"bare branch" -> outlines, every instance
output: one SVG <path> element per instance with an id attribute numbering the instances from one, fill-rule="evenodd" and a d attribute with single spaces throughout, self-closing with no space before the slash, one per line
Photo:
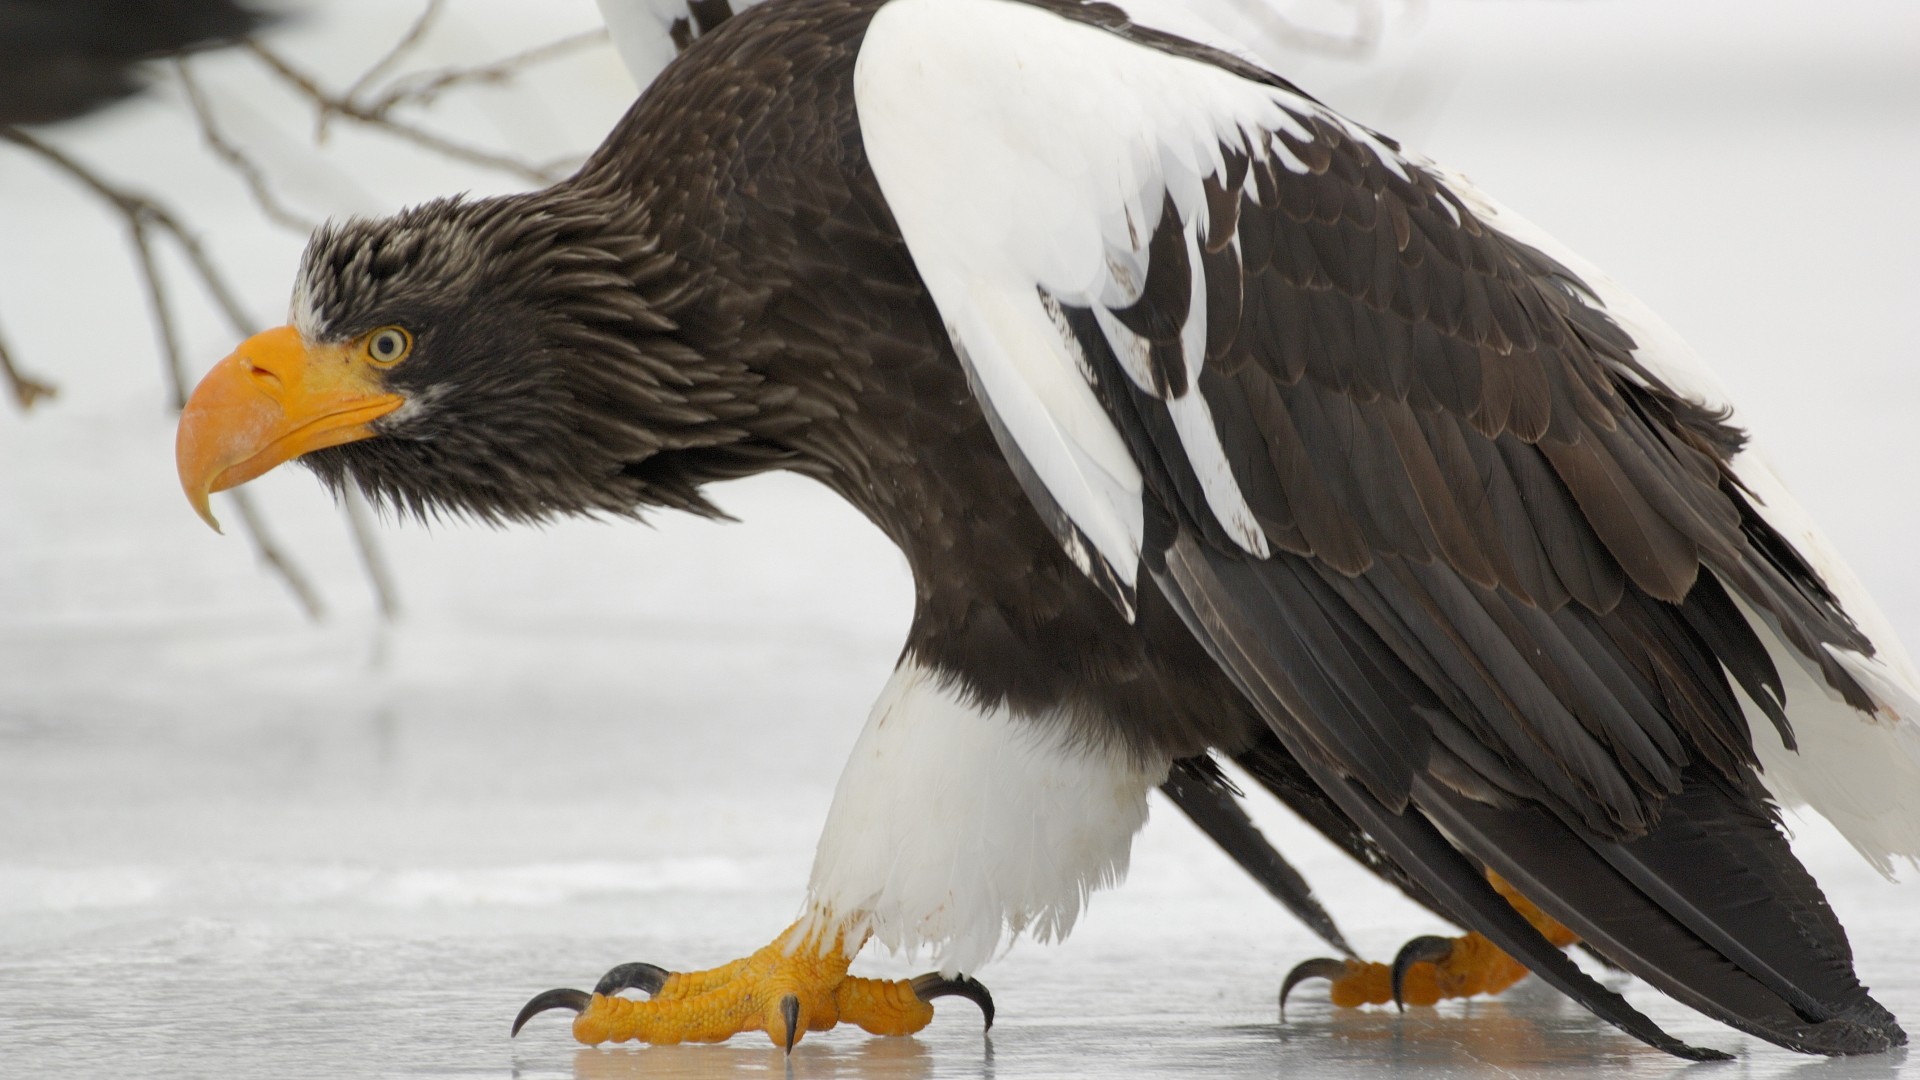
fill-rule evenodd
<path id="1" fill-rule="evenodd" d="M 421 41 L 432 24 L 444 9 L 444 0 L 428 0 L 414 22 L 389 50 L 350 85 L 343 96 L 349 99 L 355 99 L 376 81 L 387 74 L 401 58 Z"/>
<path id="2" fill-rule="evenodd" d="M 151 231 L 157 229 L 171 237 L 186 256 L 195 273 L 240 336 L 251 335 L 256 324 L 245 314 L 219 271 L 196 240 L 169 211 L 150 198 L 107 182 L 78 160 L 17 128 L 0 127 L 0 137 L 44 159 L 100 198 L 124 218 L 147 294 L 171 387 L 175 410 L 185 404 L 186 380 L 164 279 L 151 246 Z M 263 517 L 245 492 L 232 492 L 240 518 L 263 562 L 285 582 L 309 617 L 318 620 L 325 610 L 311 583 L 268 534 Z M 356 527 L 355 537 L 365 563 L 376 565 L 380 556 L 371 549 L 372 537 Z M 375 587 L 383 613 L 392 608 L 390 582 L 376 578 Z"/>
<path id="3" fill-rule="evenodd" d="M 394 136 L 457 160 L 511 174 L 534 183 L 549 184 L 561 178 L 564 170 L 557 164 L 537 165 L 506 155 L 462 144 L 368 107 L 354 99 L 333 94 L 321 87 L 316 80 L 257 42 L 246 45 L 272 71 L 314 103 L 320 115 L 315 137 L 322 136 L 329 116 L 339 116 L 382 130 Z"/>
<path id="4" fill-rule="evenodd" d="M 255 41 L 246 46 L 278 77 L 311 102 L 316 111 L 315 139 L 323 142 L 330 122 L 339 117 L 365 125 L 453 159 L 504 172 L 534 183 L 553 183 L 575 164 L 573 157 L 539 164 L 456 141 L 394 115 L 400 109 L 430 106 L 450 91 L 467 86 L 502 84 L 528 68 L 607 42 L 604 29 L 575 34 L 475 67 L 428 70 L 392 80 L 380 94 L 373 92 L 425 38 L 445 10 L 445 0 L 427 0 L 407 31 L 342 93 L 332 93 L 280 55 Z M 176 410 L 185 403 L 187 379 L 172 303 L 152 241 L 156 232 L 172 239 L 213 302 L 238 336 L 249 336 L 258 327 L 194 234 L 164 205 L 149 196 L 110 183 L 62 151 L 14 128 L 0 128 L 0 137 L 40 156 L 109 205 L 124 219 L 145 291 Z M 242 179 L 263 214 L 276 223 L 305 233 L 315 224 L 292 210 L 276 193 L 266 171 L 221 129 L 209 99 L 185 62 L 175 62 L 185 94 L 208 149 Z M 391 620 L 399 611 L 396 589 L 379 547 L 364 497 L 351 487 L 341 505 L 383 618 Z M 315 591 L 266 531 L 264 519 L 249 497 L 235 491 L 233 500 L 263 562 L 283 579 L 309 615 L 318 619 L 323 608 Z M 51 386 L 20 374 L 0 343 L 0 367 L 22 407 L 52 393 Z"/>
<path id="5" fill-rule="evenodd" d="M 186 398 L 185 381 L 176 335 L 162 277 L 155 261 L 147 233 L 154 205 L 146 197 L 115 187 L 63 152 L 17 129 L 0 129 L 0 136 L 42 157 L 88 188 L 120 214 L 129 230 L 129 238 L 139 265 L 172 394 L 173 407 L 177 410 L 183 406 Z"/>
<path id="6" fill-rule="evenodd" d="M 444 0 L 427 0 L 419 15 L 395 44 L 341 93 L 329 92 L 316 78 L 255 40 L 246 46 L 275 74 L 312 103 L 316 111 L 315 140 L 324 143 L 330 123 L 337 118 L 352 120 L 452 158 L 543 184 L 556 182 L 578 161 L 572 156 L 540 164 L 456 141 L 395 115 L 401 108 L 429 106 L 452 89 L 473 85 L 491 85 L 506 82 L 532 66 L 552 61 L 610 40 L 604 28 L 578 33 L 476 67 L 452 67 L 398 77 L 377 95 L 373 90 L 421 41 L 444 10 Z M 260 197 L 266 194 L 266 185 L 256 169 L 221 152 L 244 175 Z M 212 138 L 206 110 L 197 107 Z"/>
<path id="7" fill-rule="evenodd" d="M 223 314 L 234 333 L 243 337 L 250 336 L 258 330 L 259 323 L 244 311 L 224 276 L 203 249 L 195 235 L 189 232 L 164 207 L 147 200 L 143 210 L 154 226 L 170 235 L 187 259 L 215 305 Z"/>
<path id="8" fill-rule="evenodd" d="M 164 281 L 153 255 L 147 232 L 147 219 L 140 212 L 126 214 L 131 239 L 148 297 L 150 313 L 155 327 L 169 380 L 172 409 L 177 412 L 184 408 L 188 394 L 187 386 L 188 378 L 179 349 L 177 336 L 164 287 Z"/>
<path id="9" fill-rule="evenodd" d="M 301 233 L 310 233 L 317 224 L 289 210 L 274 193 L 263 170 L 222 134 L 217 126 L 210 103 L 206 100 L 186 61 L 176 60 L 174 65 L 207 147 L 241 177 L 264 214 L 276 223 Z"/>
<path id="10" fill-rule="evenodd" d="M 54 397 L 58 391 L 52 384 L 24 374 L 16 367 L 6 346 L 4 338 L 0 336 L 0 376 L 4 376 L 17 404 L 22 411 L 30 410 L 40 399 Z"/>
<path id="11" fill-rule="evenodd" d="M 18 127 L 0 126 L 0 138 L 14 143 L 53 163 L 74 179 L 90 189 L 98 196 L 125 212 L 126 195 L 107 184 L 90 171 L 62 152 L 39 140 Z"/>
<path id="12" fill-rule="evenodd" d="M 384 93 L 369 103 L 368 110 L 383 115 L 393 108 L 406 105 L 427 106 L 448 90 L 467 85 L 495 85 L 509 81 L 527 68 L 610 42 L 610 34 L 603 28 L 582 32 L 544 44 L 478 67 L 452 68 L 417 73 L 398 80 Z"/>
<path id="13" fill-rule="evenodd" d="M 245 337 L 256 331 L 258 323 L 246 314 L 232 289 L 193 234 L 187 230 L 169 210 L 151 198 L 110 184 L 66 153 L 15 127 L 0 127 L 0 140 L 10 141 L 48 161 L 122 214 L 136 231 L 151 226 L 169 234 L 180 248 L 216 306 L 223 314 L 236 334 Z"/>
<path id="14" fill-rule="evenodd" d="M 310 619 L 317 622 L 324 618 L 325 607 L 318 594 L 306 577 L 283 552 L 267 529 L 264 518 L 255 505 L 249 491 L 234 489 L 227 492 L 252 541 L 258 557 L 284 581 Z"/>
<path id="15" fill-rule="evenodd" d="M 397 591 L 383 553 L 378 546 L 372 511 L 366 498 L 356 483 L 349 481 L 344 487 L 342 506 L 351 530 L 365 571 L 373 588 L 379 612 L 384 620 L 391 621 L 398 616 L 400 609 Z"/>

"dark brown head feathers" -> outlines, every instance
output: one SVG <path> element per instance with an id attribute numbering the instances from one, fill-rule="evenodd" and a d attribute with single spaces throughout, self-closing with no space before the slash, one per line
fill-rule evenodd
<path id="1" fill-rule="evenodd" d="M 316 233 L 305 254 L 293 303 L 293 322 L 310 342 L 348 341 L 382 326 L 401 325 L 415 338 L 413 354 L 387 374 L 387 386 L 407 397 L 407 405 L 375 424 L 382 437 L 315 453 L 304 459 L 332 487 L 352 475 L 375 501 L 420 517 L 449 513 L 489 520 L 537 520 L 568 513 L 631 515 L 649 504 L 714 515 L 697 490 L 703 482 L 758 471 L 780 458 L 779 448 L 755 444 L 748 422 L 761 412 L 756 377 L 679 341 L 675 315 L 696 296 L 687 273 L 650 233 L 643 213 L 601 193 L 561 186 L 546 191 L 481 200 L 442 199 L 385 219 L 333 222 Z"/>

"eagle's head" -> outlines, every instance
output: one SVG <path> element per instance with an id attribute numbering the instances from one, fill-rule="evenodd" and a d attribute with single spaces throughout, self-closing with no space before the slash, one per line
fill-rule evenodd
<path id="1" fill-rule="evenodd" d="M 452 513 L 488 520 L 537 520 L 563 514 L 631 514 L 650 505 L 713 512 L 697 491 L 703 482 L 764 468 L 779 452 L 755 439 L 758 377 L 688 343 L 677 319 L 694 291 L 683 268 L 649 236 L 644 219 L 602 194 L 557 188 L 527 196 L 430 202 L 390 218 L 329 224 L 313 235 L 302 261 L 289 324 L 254 336 L 208 373 L 185 408 L 176 445 L 181 478 L 189 499 L 211 524 L 207 498 L 298 457 L 334 489 L 353 481 L 377 502 L 420 517 Z"/>

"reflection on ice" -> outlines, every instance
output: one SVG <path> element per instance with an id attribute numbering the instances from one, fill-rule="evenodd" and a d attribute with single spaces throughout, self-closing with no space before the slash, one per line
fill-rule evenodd
<path id="1" fill-rule="evenodd" d="M 935 1076 L 935 1055 L 926 1043 L 914 1038 L 865 1039 L 855 1043 L 832 1043 L 812 1036 L 795 1048 L 790 1064 L 780 1049 L 754 1037 L 716 1046 L 610 1047 L 577 1050 L 572 1057 L 573 1080 L 638 1080 L 643 1077 L 667 1080 L 722 1080 L 734 1077 L 771 1076 L 810 1080 L 836 1080 L 842 1078 L 869 1080 L 921 1080 Z M 993 1076 L 991 1039 L 987 1039 L 971 1064 L 964 1060 L 947 1060 L 944 1051 L 938 1064 L 943 1075 Z"/>

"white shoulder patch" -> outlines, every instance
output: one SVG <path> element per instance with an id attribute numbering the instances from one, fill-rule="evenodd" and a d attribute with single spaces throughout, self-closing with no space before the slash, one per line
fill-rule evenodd
<path id="1" fill-rule="evenodd" d="M 1370 134 L 1297 95 L 1011 0 L 892 0 L 873 18 L 858 58 L 854 88 L 867 155 L 920 271 L 1009 442 L 1098 555 L 1129 585 L 1135 582 L 1142 538 L 1141 471 L 1089 384 L 1081 355 L 1048 305 L 1093 309 L 1111 348 L 1135 382 L 1152 392 L 1140 342 L 1110 315 L 1142 295 L 1149 242 L 1170 204 L 1193 251 L 1207 222 L 1204 181 L 1225 171 L 1222 146 L 1305 171 L 1271 132 L 1310 138 L 1302 117 L 1322 117 L 1372 146 L 1390 169 L 1402 167 Z M 1181 328 L 1188 379 L 1167 404 L 1184 452 L 1223 531 L 1246 551 L 1265 557 L 1268 544 L 1234 477 L 1204 399 L 1193 388 L 1204 359 L 1204 314 Z M 1191 258 L 1192 295 L 1205 296 L 1199 258 Z"/>

